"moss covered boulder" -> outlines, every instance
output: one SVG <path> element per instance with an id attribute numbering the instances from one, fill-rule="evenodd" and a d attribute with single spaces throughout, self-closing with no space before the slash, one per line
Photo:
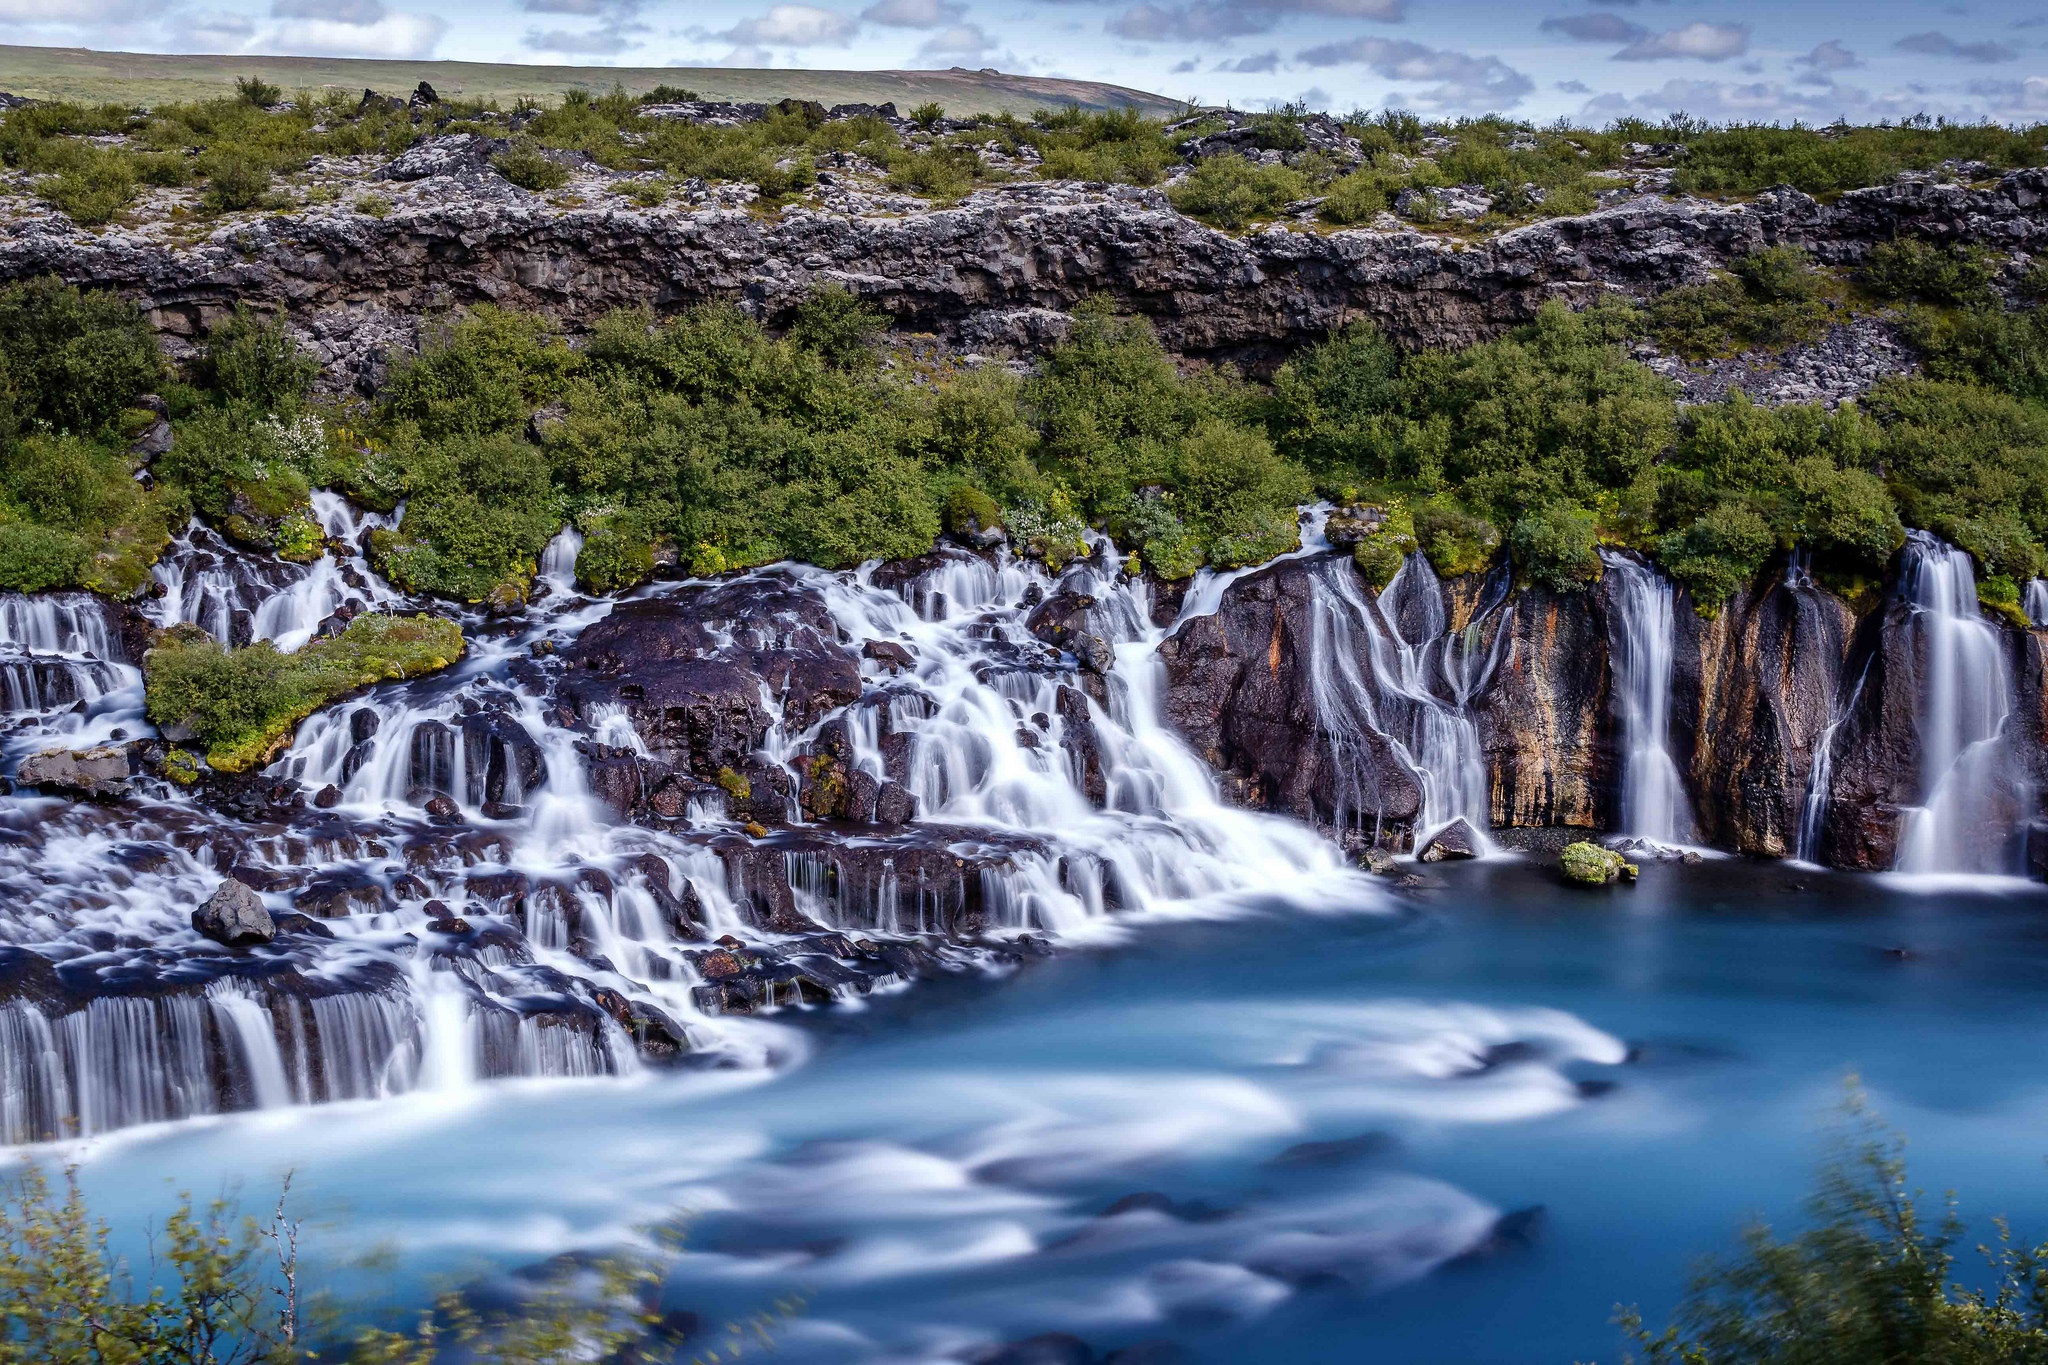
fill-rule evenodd
<path id="1" fill-rule="evenodd" d="M 1567 880 L 1579 885 L 1602 886 L 1619 880 L 1634 881 L 1638 871 L 1637 866 L 1626 861 L 1620 853 L 1585 840 L 1565 846 L 1561 855 L 1561 868 Z"/>
<path id="2" fill-rule="evenodd" d="M 326 704 L 377 683 L 405 679 L 444 669 L 461 657 L 465 646 L 458 624 L 442 618 L 359 615 L 340 636 L 314 640 L 295 653 L 283 654 L 267 641 L 241 649 L 227 649 L 192 626 L 168 630 L 143 657 L 148 715 L 174 741 L 194 741 L 214 769 L 238 773 L 268 761 L 289 744 L 298 723 Z"/>

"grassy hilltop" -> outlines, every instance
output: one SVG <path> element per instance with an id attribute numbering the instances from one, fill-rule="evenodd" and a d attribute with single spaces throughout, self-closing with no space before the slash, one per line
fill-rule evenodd
<path id="1" fill-rule="evenodd" d="M 0 45 L 0 90 L 32 98 L 155 104 L 233 95 L 236 77 L 256 75 L 289 91 L 305 88 L 373 89 L 399 94 L 426 80 L 443 96 L 509 103 L 521 95 L 553 101 L 572 90 L 606 91 L 617 81 L 635 95 L 661 85 L 688 87 L 707 99 L 767 102 L 788 97 L 820 100 L 824 104 L 895 101 L 903 110 L 933 100 L 952 114 L 1017 113 L 1062 106 L 1101 109 L 1128 107 L 1156 116 L 1179 106 L 1162 96 L 1108 84 L 954 68 L 930 71 L 830 71 L 663 67 L 594 67 L 266 56 L 165 55 Z"/>

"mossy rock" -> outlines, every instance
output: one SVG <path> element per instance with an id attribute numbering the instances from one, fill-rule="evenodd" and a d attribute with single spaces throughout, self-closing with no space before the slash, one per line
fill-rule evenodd
<path id="1" fill-rule="evenodd" d="M 1560 855 L 1561 868 L 1567 880 L 1577 884 L 1589 886 L 1604 886 L 1619 880 L 1634 881 L 1638 872 L 1637 866 L 1626 861 L 1620 853 L 1588 841 L 1579 841 L 1565 847 Z"/>
<path id="2" fill-rule="evenodd" d="M 1365 582 L 1376 592 L 1384 590 L 1401 568 L 1408 554 L 1416 548 L 1414 539 L 1388 530 L 1382 530 L 1359 541 L 1353 551 L 1354 560 Z"/>
<path id="3" fill-rule="evenodd" d="M 187 736 L 204 747 L 208 764 L 219 771 L 240 772 L 262 765 L 288 746 L 299 722 L 325 705 L 378 682 L 405 679 L 444 669 L 465 652 L 459 624 L 442 618 L 366 615 L 357 617 L 339 637 L 315 639 L 293 654 L 282 654 L 267 640 L 243 649 L 229 650 L 191 626 L 163 631 L 143 659 L 148 716 L 168 734 Z"/>
<path id="4" fill-rule="evenodd" d="M 720 769 L 716 777 L 717 784 L 726 791 L 733 801 L 746 802 L 751 796 L 751 782 L 729 766 Z"/>
<path id="5" fill-rule="evenodd" d="M 983 532 L 1002 530 L 1003 524 L 1001 512 L 995 500 L 973 486 L 960 486 L 950 495 L 945 506 L 944 523 L 947 533 L 957 536 L 971 537 Z"/>

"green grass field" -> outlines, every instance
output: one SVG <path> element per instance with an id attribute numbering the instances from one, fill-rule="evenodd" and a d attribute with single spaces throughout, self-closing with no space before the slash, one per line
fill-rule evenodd
<path id="1" fill-rule="evenodd" d="M 608 90 L 616 81 L 635 94 L 662 84 L 691 88 L 707 99 L 769 101 L 791 96 L 833 103 L 894 101 L 901 110 L 935 100 L 953 114 L 1013 112 L 1072 105 L 1095 109 L 1130 105 L 1155 116 L 1178 107 L 1175 102 L 1154 94 L 1096 82 L 1022 76 L 960 68 L 931 71 L 823 71 L 666 67 L 632 68 L 255 56 L 159 55 L 0 45 L 0 90 L 31 98 L 154 104 L 231 94 L 236 76 L 255 75 L 291 91 L 308 87 L 371 88 L 387 93 L 405 93 L 425 79 L 442 95 L 511 100 L 521 95 L 555 99 L 571 89 Z"/>

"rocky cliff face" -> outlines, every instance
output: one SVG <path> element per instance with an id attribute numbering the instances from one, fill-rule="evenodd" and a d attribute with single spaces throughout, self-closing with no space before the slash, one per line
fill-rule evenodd
<path id="1" fill-rule="evenodd" d="M 1100 293 L 1152 318 L 1169 347 L 1188 354 L 1268 352 L 1316 340 L 1353 319 L 1371 318 L 1404 343 L 1439 346 L 1469 344 L 1525 319 L 1551 297 L 1579 304 L 1612 290 L 1641 296 L 1701 278 L 1728 259 L 1777 242 L 1800 244 L 1826 263 L 1854 263 L 1872 243 L 1906 235 L 2039 252 L 2048 241 L 2048 170 L 2015 171 L 1989 189 L 1909 182 L 1853 191 L 1827 204 L 1785 188 L 1737 205 L 1646 197 L 1576 218 L 1553 219 L 1470 243 L 1409 228 L 1322 232 L 1275 226 L 1240 238 L 1176 214 L 1158 191 L 1029 181 L 977 192 L 951 209 L 905 204 L 789 207 L 770 214 L 717 201 L 647 210 L 594 182 L 583 204 L 526 193 L 453 154 L 420 174 L 378 182 L 394 202 L 381 218 L 334 204 L 230 222 L 197 241 L 167 223 L 89 232 L 53 214 L 13 222 L 0 246 L 0 280 L 48 274 L 114 288 L 140 300 L 170 335 L 192 335 L 237 302 L 287 311 L 334 371 L 372 380 L 381 354 L 409 342 L 418 314 L 481 301 L 544 310 L 572 328 L 624 304 L 673 308 L 715 297 L 737 297 L 773 316 L 818 281 L 841 282 L 888 312 L 904 330 L 931 332 L 963 347 L 1036 346 L 1062 332 L 1067 308 Z M 340 169 L 365 178 L 384 173 L 368 164 Z"/>
<path id="2" fill-rule="evenodd" d="M 1954 622 L 1911 598 L 1904 552 L 1877 604 L 1861 613 L 1782 560 L 1711 620 L 1701 619 L 1681 590 L 1674 601 L 1665 749 L 1684 781 L 1697 841 L 1722 849 L 1872 871 L 1900 865 L 1906 832 L 1940 786 L 1974 783 L 1982 793 L 1940 857 L 1981 870 L 2048 861 L 2048 835 L 2039 798 L 2048 781 L 2048 630 L 2021 630 L 1971 610 Z M 1376 794 L 1364 808 L 1395 847 L 1413 841 L 1422 790 L 1455 777 L 1433 767 L 1397 718 L 1408 699 L 1370 664 L 1366 636 L 1391 624 L 1377 609 L 1365 616 L 1350 670 L 1368 696 L 1362 703 L 1315 684 L 1315 671 L 1345 661 L 1316 658 L 1309 633 L 1338 576 L 1354 575 L 1353 591 L 1369 599 L 1347 558 L 1322 556 L 1278 564 L 1230 585 L 1215 616 L 1189 619 L 1161 648 L 1169 672 L 1169 716 L 1223 772 L 1234 798 L 1332 822 L 1343 789 Z M 1484 664 L 1462 704 L 1448 685 L 1435 688 L 1446 719 L 1476 727 L 1485 769 L 1484 798 L 1460 813 L 1498 828 L 1567 827 L 1625 834 L 1622 706 L 1614 672 L 1621 628 L 1612 576 L 1568 595 L 1525 586 L 1483 610 L 1477 579 L 1445 584 L 1443 631 Z M 1973 744 L 1942 737 L 1949 710 L 2005 715 L 1996 733 Z M 1958 630 L 1997 653 L 2003 664 L 1978 670 L 1999 695 L 1972 701 L 1971 661 L 1956 656 Z M 1957 773 L 1936 783 L 1929 769 L 1946 745 L 1960 749 Z M 1412 623 L 1398 628 L 1414 648 Z"/>

